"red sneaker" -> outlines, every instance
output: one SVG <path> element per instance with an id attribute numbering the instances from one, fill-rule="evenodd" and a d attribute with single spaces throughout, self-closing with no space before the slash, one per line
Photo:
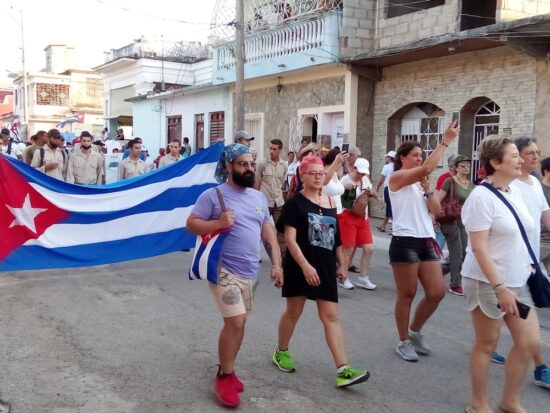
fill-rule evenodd
<path id="1" fill-rule="evenodd" d="M 450 287 L 448 291 L 455 295 L 459 296 L 463 296 L 463 290 L 461 286 L 456 286 L 454 287 Z"/>
<path id="2" fill-rule="evenodd" d="M 235 372 L 234 371 L 231 375 L 234 385 L 236 389 L 239 393 L 244 391 L 244 385 L 240 379 L 237 376 Z"/>
<path id="3" fill-rule="evenodd" d="M 221 404 L 225 406 L 231 407 L 235 407 L 239 406 L 240 402 L 240 398 L 233 378 L 233 374 L 229 375 L 223 375 L 217 374 L 215 380 L 215 392 L 218 399 Z"/>

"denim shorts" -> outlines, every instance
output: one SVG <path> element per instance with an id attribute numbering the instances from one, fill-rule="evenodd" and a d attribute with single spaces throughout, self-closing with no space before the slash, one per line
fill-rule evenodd
<path id="1" fill-rule="evenodd" d="M 438 261 L 439 257 L 434 246 L 435 242 L 434 238 L 422 238 L 398 236 L 393 236 L 390 243 L 389 252 L 390 263 L 398 263 L 411 264 L 426 261 Z"/>

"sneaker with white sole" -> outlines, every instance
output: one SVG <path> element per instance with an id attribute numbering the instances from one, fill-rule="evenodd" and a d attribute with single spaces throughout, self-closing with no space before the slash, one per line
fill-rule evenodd
<path id="1" fill-rule="evenodd" d="M 346 278 L 344 282 L 342 283 L 339 282 L 338 285 L 340 287 L 347 290 L 353 290 L 354 288 L 354 286 L 349 279 L 350 278 Z"/>
<path id="2" fill-rule="evenodd" d="M 537 386 L 542 387 L 548 389 L 550 389 L 550 368 L 544 364 L 536 367 L 534 371 L 534 381 Z"/>
<path id="3" fill-rule="evenodd" d="M 409 338 L 415 349 L 418 354 L 425 355 L 430 355 L 432 351 L 431 347 L 424 342 L 423 334 L 409 330 Z"/>
<path id="4" fill-rule="evenodd" d="M 357 278 L 359 279 L 357 280 L 355 285 L 364 289 L 370 290 L 374 290 L 377 286 L 373 283 L 371 281 L 369 277 L 367 276 L 362 276 Z"/>
<path id="5" fill-rule="evenodd" d="M 410 340 L 406 340 L 399 343 L 395 350 L 395 351 L 403 360 L 407 361 L 414 362 L 418 361 L 418 355 L 413 345 Z"/>

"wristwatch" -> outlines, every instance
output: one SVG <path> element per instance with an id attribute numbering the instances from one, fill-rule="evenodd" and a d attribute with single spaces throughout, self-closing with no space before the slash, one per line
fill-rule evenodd
<path id="1" fill-rule="evenodd" d="M 434 194 L 434 192 L 432 191 L 430 192 L 424 193 L 424 197 L 428 198 L 427 199 L 431 198 Z"/>

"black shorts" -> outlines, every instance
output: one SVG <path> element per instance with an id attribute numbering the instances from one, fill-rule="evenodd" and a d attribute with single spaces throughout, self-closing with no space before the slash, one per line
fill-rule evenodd
<path id="1" fill-rule="evenodd" d="M 413 237 L 393 236 L 390 243 L 389 252 L 390 263 L 404 263 L 409 264 L 426 261 L 436 261 L 440 259 L 434 247 L 435 240 L 432 238 L 419 238 Z"/>

